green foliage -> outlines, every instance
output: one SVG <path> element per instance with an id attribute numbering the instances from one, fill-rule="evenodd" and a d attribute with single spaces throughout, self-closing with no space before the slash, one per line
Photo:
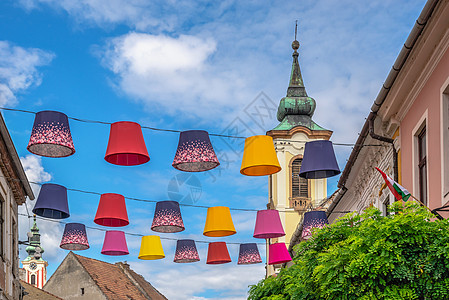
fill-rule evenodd
<path id="1" fill-rule="evenodd" d="M 434 299 L 449 299 L 449 222 L 445 220 L 435 220 L 433 215 L 415 202 L 410 201 L 405 203 L 396 202 L 389 208 L 394 214 L 383 217 L 378 209 L 370 208 L 361 214 L 351 213 L 339 219 L 334 223 L 322 229 L 315 230 L 313 238 L 296 246 L 296 255 L 293 260 L 295 264 L 290 268 L 281 270 L 277 277 L 269 277 L 250 287 L 248 300 L 276 300 L 285 299 L 304 300 L 321 299 L 361 299 L 365 300 L 386 299 Z"/>

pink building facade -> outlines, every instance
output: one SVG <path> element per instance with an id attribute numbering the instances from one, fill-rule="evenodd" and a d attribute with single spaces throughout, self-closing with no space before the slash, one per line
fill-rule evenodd
<path id="1" fill-rule="evenodd" d="M 449 204 L 449 1 L 437 0 L 428 0 L 413 28 L 380 91 L 374 103 L 364 126 L 338 183 L 339 188 L 328 211 L 329 219 L 332 222 L 346 211 L 360 211 L 369 206 L 375 206 L 387 213 L 387 206 L 395 201 L 375 167 L 382 169 L 432 210 Z M 449 214 L 440 212 L 443 217 L 448 218 Z"/>

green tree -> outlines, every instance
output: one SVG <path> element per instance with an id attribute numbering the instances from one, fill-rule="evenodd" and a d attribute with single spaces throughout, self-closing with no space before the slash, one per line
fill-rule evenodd
<path id="1" fill-rule="evenodd" d="M 295 248 L 296 254 L 293 260 L 295 264 L 290 268 L 282 269 L 278 276 L 265 279 L 250 287 L 248 300 L 262 299 L 269 300 L 292 299 L 364 299 L 368 300 L 379 299 L 449 299 L 449 222 L 445 220 L 436 220 L 430 212 L 415 202 L 410 201 L 403 204 L 398 201 L 389 207 L 392 214 L 385 217 L 376 208 L 369 208 L 361 214 L 351 213 L 341 218 L 334 223 L 322 229 L 315 230 L 312 239 L 302 242 Z"/>

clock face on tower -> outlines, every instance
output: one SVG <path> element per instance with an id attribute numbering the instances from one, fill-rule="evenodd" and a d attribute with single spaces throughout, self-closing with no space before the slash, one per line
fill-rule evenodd
<path id="1" fill-rule="evenodd" d="M 31 270 L 36 270 L 37 266 L 37 264 L 33 262 L 32 262 L 29 267 Z"/>

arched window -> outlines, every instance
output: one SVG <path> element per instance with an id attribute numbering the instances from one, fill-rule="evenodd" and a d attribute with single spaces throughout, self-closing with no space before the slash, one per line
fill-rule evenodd
<path id="1" fill-rule="evenodd" d="M 302 158 L 297 158 L 292 161 L 291 166 L 291 196 L 292 198 L 296 198 L 300 197 L 307 198 L 309 197 L 309 193 L 308 180 L 299 176 L 299 173 L 302 161 Z"/>
<path id="2" fill-rule="evenodd" d="M 36 283 L 36 275 L 32 274 L 34 275 L 31 275 L 31 285 L 37 284 Z"/>

